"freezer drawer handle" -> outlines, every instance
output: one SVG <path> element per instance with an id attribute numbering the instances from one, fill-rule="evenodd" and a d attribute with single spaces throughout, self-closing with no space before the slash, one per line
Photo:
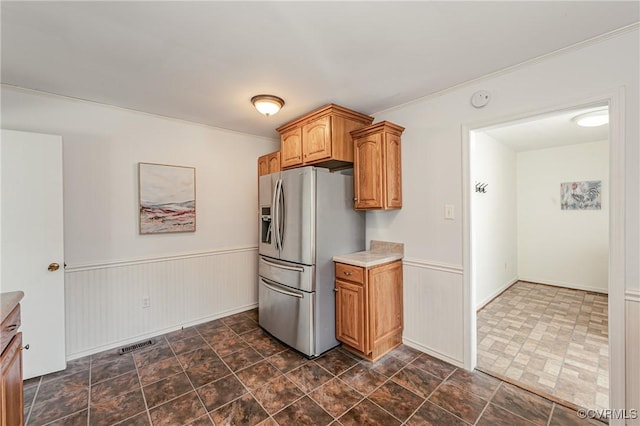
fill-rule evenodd
<path id="1" fill-rule="evenodd" d="M 300 267 L 298 267 L 283 265 L 270 262 L 261 258 L 260 260 L 264 263 L 270 266 L 271 266 L 288 270 L 291 270 L 299 272 L 304 272 L 304 268 Z"/>
<path id="2" fill-rule="evenodd" d="M 289 292 L 273 286 L 268 284 L 263 278 L 262 280 L 263 284 L 268 288 L 279 293 L 289 296 L 291 296 L 299 298 L 303 298 L 303 296 L 296 293 Z"/>

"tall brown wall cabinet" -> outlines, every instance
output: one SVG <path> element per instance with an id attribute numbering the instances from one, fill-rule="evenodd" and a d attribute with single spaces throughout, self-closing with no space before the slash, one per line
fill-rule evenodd
<path id="1" fill-rule="evenodd" d="M 401 135 L 405 128 L 392 123 L 384 121 L 351 132 L 354 148 L 354 205 L 356 210 L 381 209 L 398 209 L 402 207 Z"/>

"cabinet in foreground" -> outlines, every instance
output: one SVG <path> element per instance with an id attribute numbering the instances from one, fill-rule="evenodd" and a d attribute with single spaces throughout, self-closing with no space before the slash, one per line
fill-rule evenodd
<path id="1" fill-rule="evenodd" d="M 0 426 L 18 426 L 23 425 L 23 379 L 22 360 L 22 333 L 18 331 L 20 324 L 20 304 L 11 307 L 8 315 L 2 312 L 3 319 L 1 323 L 1 348 L 0 363 L 1 367 L 0 390 Z M 2 300 L 2 309 L 8 308 L 7 307 L 3 293 Z"/>
<path id="2" fill-rule="evenodd" d="M 336 319 L 336 339 L 342 342 L 345 348 L 370 361 L 375 361 L 397 346 L 402 342 L 403 319 L 402 262 L 398 260 L 393 262 L 368 268 L 340 263 L 335 263 Z"/>

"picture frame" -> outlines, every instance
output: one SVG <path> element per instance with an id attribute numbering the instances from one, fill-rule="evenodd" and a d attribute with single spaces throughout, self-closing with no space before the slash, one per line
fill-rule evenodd
<path id="1" fill-rule="evenodd" d="M 601 203 L 602 181 L 577 181 L 575 182 L 569 182 L 561 183 L 561 210 L 601 210 Z"/>
<path id="2" fill-rule="evenodd" d="M 139 229 L 140 235 L 167 233 L 196 232 L 196 190 L 195 167 L 139 162 L 138 167 Z"/>

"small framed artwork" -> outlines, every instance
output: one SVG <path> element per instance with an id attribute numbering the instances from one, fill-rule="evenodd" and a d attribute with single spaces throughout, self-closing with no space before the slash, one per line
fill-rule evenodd
<path id="1" fill-rule="evenodd" d="M 139 189 L 139 234 L 149 234 L 183 232 L 195 232 L 196 226 L 195 167 L 189 167 L 139 162 L 138 167 Z"/>
<path id="2" fill-rule="evenodd" d="M 581 181 L 579 182 L 571 182 L 561 183 L 561 210 L 601 210 L 601 181 Z"/>

